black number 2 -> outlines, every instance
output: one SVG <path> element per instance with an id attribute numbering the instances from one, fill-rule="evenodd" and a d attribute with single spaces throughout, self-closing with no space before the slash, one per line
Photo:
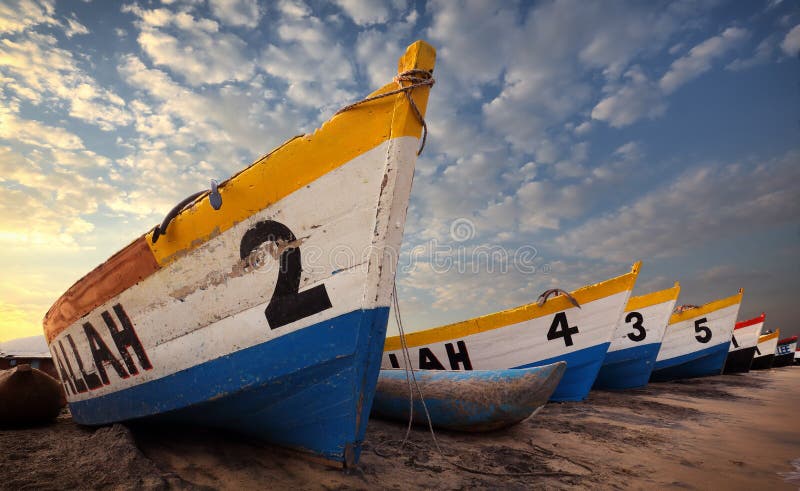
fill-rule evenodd
<path id="1" fill-rule="evenodd" d="M 300 248 L 293 244 L 296 238 L 292 231 L 282 223 L 271 220 L 265 220 L 257 223 L 244 234 L 240 246 L 240 258 L 244 260 L 261 245 L 268 242 L 276 243 L 280 251 L 281 244 L 286 245 L 279 256 L 279 272 L 273 295 L 265 310 L 265 315 L 271 330 L 317 313 L 332 307 L 325 285 L 318 285 L 300 293 L 299 288 L 302 270 Z"/>
<path id="2" fill-rule="evenodd" d="M 632 328 L 637 332 L 633 333 L 630 333 L 627 335 L 629 339 L 635 342 L 640 342 L 646 338 L 646 331 L 642 324 L 643 320 L 643 316 L 638 312 L 633 311 L 627 314 L 625 318 L 625 322 L 630 324 L 633 319 Z"/>
<path id="3" fill-rule="evenodd" d="M 695 331 L 699 334 L 695 336 L 696 340 L 702 343 L 707 343 L 711 340 L 712 336 L 712 331 L 706 326 L 702 324 L 708 321 L 706 317 L 695 320 L 694 327 Z M 704 333 L 702 335 L 699 333 Z"/>
<path id="4" fill-rule="evenodd" d="M 554 318 L 547 334 L 547 339 L 552 340 L 564 337 L 565 346 L 573 346 L 572 334 L 579 334 L 578 326 L 574 326 L 570 327 L 565 312 L 559 312 Z"/>

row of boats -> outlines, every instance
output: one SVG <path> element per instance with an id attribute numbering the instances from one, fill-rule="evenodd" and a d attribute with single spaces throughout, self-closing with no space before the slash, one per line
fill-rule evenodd
<path id="1" fill-rule="evenodd" d="M 554 290 L 543 293 L 538 302 L 445 326 L 386 339 L 396 268 L 417 155 L 423 148 L 427 129 L 424 118 L 433 76 L 435 49 L 419 40 L 402 55 L 394 81 L 342 110 L 311 134 L 295 137 L 224 182 L 179 203 L 157 227 L 138 238 L 75 283 L 54 304 L 44 318 L 44 332 L 75 422 L 96 425 L 140 419 L 201 424 L 237 431 L 342 466 L 356 465 L 371 411 L 390 416 L 414 407 L 409 389 L 415 386 L 426 396 L 426 404 L 416 408 L 437 418 L 437 424 L 457 429 L 486 430 L 526 416 L 547 401 L 583 400 L 592 386 L 616 389 L 641 386 L 651 381 L 720 373 L 730 352 L 737 368 L 749 364 L 743 351 L 752 349 L 757 362 L 768 349 L 754 337 L 733 334 L 742 294 L 673 313 L 680 286 L 631 299 L 640 264 L 626 274 L 570 293 Z M 492 423 L 497 402 L 505 416 Z"/>

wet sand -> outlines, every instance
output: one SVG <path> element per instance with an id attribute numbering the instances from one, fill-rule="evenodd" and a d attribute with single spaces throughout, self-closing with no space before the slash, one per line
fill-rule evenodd
<path id="1" fill-rule="evenodd" d="M 682 488 L 687 489 L 798 489 L 800 485 L 800 426 L 796 425 L 800 398 L 800 367 L 785 368 L 651 385 L 644 389 L 621 392 L 593 391 L 585 403 L 550 403 L 534 417 L 512 428 L 482 435 L 436 432 L 444 457 L 436 450 L 427 428 L 414 428 L 404 449 L 399 447 L 406 430 L 403 424 L 371 419 L 359 468 L 346 472 L 299 459 L 295 455 L 247 439 L 205 429 L 138 425 L 129 428 L 119 425 L 97 429 L 80 428 L 65 415 L 54 425 L 32 429 L 0 430 L 0 488 L 37 489 L 72 487 L 113 487 L 125 489 L 270 488 L 321 489 L 366 488 L 405 489 L 409 488 L 614 489 Z"/>

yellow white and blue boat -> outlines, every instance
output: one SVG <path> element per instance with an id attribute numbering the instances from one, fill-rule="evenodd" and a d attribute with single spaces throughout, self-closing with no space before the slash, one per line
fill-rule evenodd
<path id="1" fill-rule="evenodd" d="M 558 401 L 582 400 L 588 395 L 604 359 L 614 330 L 633 289 L 640 267 L 637 261 L 629 273 L 600 283 L 581 288 L 568 295 L 561 295 L 537 302 L 448 325 L 406 334 L 405 338 L 413 369 L 479 370 L 525 368 L 566 361 L 567 369 L 551 400 Z M 387 337 L 382 365 L 385 368 L 400 368 L 404 366 L 400 336 Z"/>
<path id="2" fill-rule="evenodd" d="M 721 374 L 727 355 L 734 327 L 742 299 L 743 288 L 735 295 L 711 302 L 702 306 L 679 310 L 671 316 L 656 360 L 656 364 L 650 380 L 661 381 Z"/>
<path id="3" fill-rule="evenodd" d="M 780 329 L 777 329 L 773 332 L 769 331 L 765 334 L 759 336 L 753 360 L 751 366 L 751 370 L 768 369 L 773 366 L 777 345 L 780 335 Z"/>
<path id="4" fill-rule="evenodd" d="M 601 389 L 611 389 L 615 390 L 636 388 L 646 386 L 653 370 L 666 328 L 678 297 L 680 287 L 677 281 L 672 288 L 630 298 L 623 315 L 619 321 L 594 387 Z"/>
<path id="5" fill-rule="evenodd" d="M 759 336 L 764 324 L 766 314 L 762 312 L 760 316 L 747 320 L 736 323 L 732 337 L 724 369 L 724 373 L 728 374 L 733 373 L 746 373 L 750 370 L 755 354 Z"/>
<path id="6" fill-rule="evenodd" d="M 434 48 L 418 40 L 400 57 L 398 77 L 360 103 L 346 107 L 312 134 L 295 137 L 224 182 L 180 203 L 156 229 L 138 238 L 72 286 L 51 308 L 44 319 L 44 332 L 64 385 L 74 421 L 89 426 L 142 418 L 195 423 L 231 429 L 341 465 L 353 465 L 358 459 L 378 376 L 399 249 L 435 59 Z"/>

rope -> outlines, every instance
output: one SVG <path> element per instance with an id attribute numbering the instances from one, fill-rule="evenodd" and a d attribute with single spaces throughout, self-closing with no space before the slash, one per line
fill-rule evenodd
<path id="1" fill-rule="evenodd" d="M 426 415 L 429 430 L 436 450 L 441 458 L 446 462 L 459 469 L 470 473 L 501 477 L 525 477 L 530 476 L 549 477 L 567 477 L 580 477 L 577 474 L 559 471 L 539 471 L 515 473 L 511 472 L 496 472 L 472 467 L 459 463 L 444 453 L 440 446 L 433 427 L 431 418 L 420 387 L 416 379 L 405 337 L 405 333 L 399 306 L 396 283 L 393 284 L 392 303 L 394 310 L 396 323 L 398 327 L 404 364 L 404 368 L 409 389 L 409 418 L 405 435 L 397 452 L 393 454 L 381 452 L 382 446 L 397 442 L 397 440 L 390 440 L 376 446 L 372 451 L 378 456 L 386 458 L 396 455 L 408 444 L 420 448 L 418 444 L 409 441 L 413 420 L 413 389 L 416 388 Z"/>
<path id="2" fill-rule="evenodd" d="M 435 82 L 430 71 L 418 69 L 412 69 L 400 73 L 394 77 L 394 81 L 398 84 L 399 88 L 391 91 L 366 98 L 346 106 L 339 110 L 333 115 L 337 115 L 354 108 L 362 104 L 401 93 L 404 93 L 415 115 L 422 126 L 423 130 L 421 143 L 416 155 L 421 155 L 425 145 L 428 131 L 426 122 L 411 95 L 412 90 L 419 87 L 432 87 Z M 403 82 L 407 82 L 411 85 L 403 85 Z"/>
<path id="3" fill-rule="evenodd" d="M 393 302 L 396 321 L 399 331 L 404 362 L 404 367 L 410 395 L 409 400 L 410 409 L 408 425 L 405 436 L 400 447 L 401 450 L 409 438 L 413 420 L 413 395 L 412 382 L 414 387 L 419 395 L 421 403 L 425 412 L 428 425 L 434 444 L 438 452 L 444 457 L 444 455 L 438 443 L 433 427 L 431 418 L 420 387 L 416 379 L 415 373 L 411 361 L 410 352 L 406 343 L 405 334 L 399 307 L 396 282 L 393 282 Z"/>
<path id="4" fill-rule="evenodd" d="M 555 288 L 547 290 L 540 295 L 537 302 L 540 307 L 544 305 L 548 298 L 552 295 L 558 296 L 561 295 L 565 295 L 576 308 L 581 308 L 578 301 L 568 292 L 562 289 L 558 288 Z"/>

